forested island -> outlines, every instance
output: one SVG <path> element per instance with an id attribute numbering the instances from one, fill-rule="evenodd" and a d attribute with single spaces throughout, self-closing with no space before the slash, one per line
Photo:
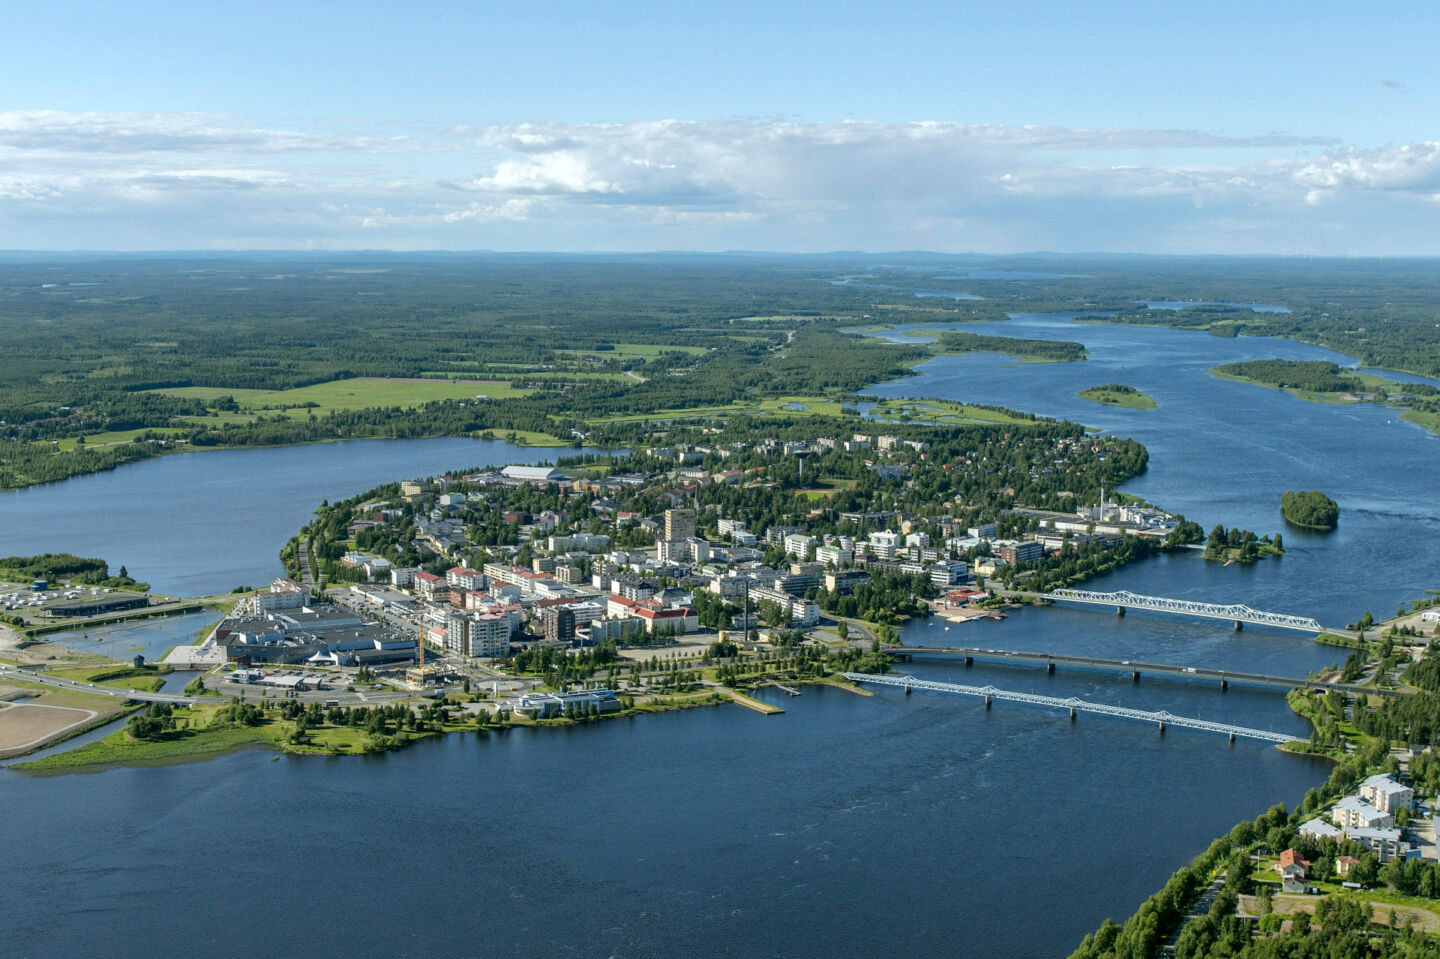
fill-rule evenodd
<path id="1" fill-rule="evenodd" d="M 1291 524 L 1305 528 L 1319 530 L 1332 530 L 1337 527 L 1339 514 L 1338 504 L 1320 491 L 1286 491 L 1281 497 L 1281 511 L 1284 519 Z"/>
<path id="2" fill-rule="evenodd" d="M 1363 390 L 1362 380 L 1355 375 L 1343 373 L 1337 364 L 1320 361 L 1298 361 L 1277 359 L 1231 363 L 1216 367 L 1211 373 L 1221 377 L 1240 380 L 1279 389 L 1315 393 L 1354 393 Z"/>
<path id="3" fill-rule="evenodd" d="M 941 353 L 997 353 L 1013 356 L 1025 362 L 1073 362 L 1085 360 L 1085 347 L 1080 342 L 981 335 L 967 332 L 946 331 L 937 335 L 937 346 Z"/>
<path id="4" fill-rule="evenodd" d="M 1253 563 L 1265 556 L 1284 556 L 1283 537 L 1278 533 L 1261 537 L 1252 531 L 1235 528 L 1227 529 L 1222 525 L 1216 525 L 1210 533 L 1205 545 L 1204 558 L 1208 560 L 1227 563 Z"/>
<path id="5" fill-rule="evenodd" d="M 1085 388 L 1076 394 L 1080 398 L 1104 405 L 1118 406 L 1131 409 L 1146 410 L 1155 409 L 1157 405 L 1153 397 L 1130 386 L 1112 383 Z"/>

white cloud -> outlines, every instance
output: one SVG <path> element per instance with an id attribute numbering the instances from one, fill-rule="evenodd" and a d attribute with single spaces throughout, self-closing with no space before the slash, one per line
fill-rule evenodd
<path id="1" fill-rule="evenodd" d="M 1415 144 L 1369 150 L 1346 148 L 1329 152 L 1301 166 L 1295 173 L 1296 182 L 1309 190 L 1359 189 L 1364 190 L 1430 191 L 1440 187 L 1440 142 L 1429 141 Z"/>
<path id="2" fill-rule="evenodd" d="M 1170 249 L 1228 249 L 1226 235 L 1294 252 L 1318 233 L 1313 207 L 1326 205 L 1325 231 L 1340 221 L 1344 250 L 1399 203 L 1420 210 L 1408 220 L 1415 252 L 1440 252 L 1435 196 L 1440 194 L 1440 143 L 1362 150 L 1325 139 L 1277 135 L 1233 137 L 1194 131 L 975 125 L 940 122 L 798 122 L 760 119 L 464 126 L 430 130 L 363 121 L 264 120 L 216 114 L 0 112 L 0 247 L 127 247 L 140 242 L 167 247 L 256 245 L 420 248 L 707 249 Z"/>

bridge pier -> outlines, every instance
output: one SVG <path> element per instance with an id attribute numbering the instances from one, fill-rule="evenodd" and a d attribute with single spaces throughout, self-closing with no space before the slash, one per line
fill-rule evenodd
<path id="1" fill-rule="evenodd" d="M 1077 716 L 1075 708 L 1071 707 L 1069 711 L 1069 718 L 1072 723 L 1076 721 Z"/>
<path id="2" fill-rule="evenodd" d="M 1243 629 L 1243 621 L 1237 619 L 1234 622 L 1234 632 L 1241 632 Z"/>
<path id="3" fill-rule="evenodd" d="M 987 710 L 991 708 L 992 701 L 991 696 L 987 695 L 984 698 L 984 703 Z"/>
<path id="4" fill-rule="evenodd" d="M 1163 735 L 1165 731 L 1165 724 L 1163 721 L 1159 721 L 1158 728 L 1159 734 Z"/>
<path id="5" fill-rule="evenodd" d="M 1233 732 L 1229 734 L 1229 742 L 1232 746 L 1235 743 L 1236 737 Z"/>
<path id="6" fill-rule="evenodd" d="M 1132 670 L 1132 683 L 1138 683 L 1140 679 L 1140 674 L 1139 670 Z"/>
<path id="7" fill-rule="evenodd" d="M 912 687 L 907 683 L 904 688 L 904 693 L 908 698 L 912 693 Z"/>
<path id="8" fill-rule="evenodd" d="M 1116 606 L 1117 617 L 1124 617 L 1126 614 L 1126 607 L 1122 606 Z"/>
<path id="9" fill-rule="evenodd" d="M 1055 666 L 1054 662 L 1047 662 L 1047 673 L 1052 675 L 1055 671 Z"/>
<path id="10" fill-rule="evenodd" d="M 1222 679 L 1220 684 L 1222 691 L 1228 690 L 1228 680 Z"/>
<path id="11" fill-rule="evenodd" d="M 973 666 L 974 662 L 974 656 L 966 656 L 964 659 L 964 664 L 967 668 Z"/>

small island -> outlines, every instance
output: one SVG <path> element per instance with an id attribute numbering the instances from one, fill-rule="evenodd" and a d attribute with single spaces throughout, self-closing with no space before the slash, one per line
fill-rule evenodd
<path id="1" fill-rule="evenodd" d="M 936 336 L 934 349 L 941 354 L 993 353 L 1011 356 L 1023 363 L 1075 362 L 1086 360 L 1086 349 L 1081 342 L 985 335 L 959 331 L 943 331 Z"/>
<path id="2" fill-rule="evenodd" d="M 1118 384 L 1105 384 L 1084 389 L 1075 394 L 1080 398 L 1104 405 L 1117 406 L 1131 409 L 1154 410 L 1157 405 L 1153 397 L 1130 386 Z"/>
<path id="3" fill-rule="evenodd" d="M 1217 525 L 1212 530 L 1207 541 L 1203 555 L 1206 560 L 1221 562 L 1227 565 L 1234 563 L 1252 563 L 1267 555 L 1278 556 L 1284 555 L 1283 537 L 1278 533 L 1260 537 L 1252 531 L 1238 528 L 1227 529 L 1222 525 Z"/>
<path id="4" fill-rule="evenodd" d="M 1281 504 L 1282 517 L 1290 524 L 1307 529 L 1329 531 L 1337 528 L 1339 512 L 1338 504 L 1320 491 L 1309 491 L 1287 491 L 1282 495 Z"/>
<path id="5" fill-rule="evenodd" d="M 1375 377 L 1365 377 L 1345 371 L 1335 364 L 1321 361 L 1300 361 L 1276 359 L 1230 363 L 1213 368 L 1210 373 L 1218 378 L 1244 382 L 1281 390 L 1309 402 L 1332 404 L 1354 403 L 1369 398 L 1369 390 L 1394 385 Z"/>

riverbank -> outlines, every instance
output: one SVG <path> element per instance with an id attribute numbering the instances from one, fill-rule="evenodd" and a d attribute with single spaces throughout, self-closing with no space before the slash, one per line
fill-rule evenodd
<path id="1" fill-rule="evenodd" d="M 1254 376 L 1223 372 L 1221 366 L 1208 371 L 1213 378 L 1253 385 L 1286 393 L 1308 403 L 1332 406 L 1344 406 L 1364 404 L 1381 405 L 1395 411 L 1401 419 L 1440 436 L 1440 415 L 1430 410 L 1415 408 L 1405 401 L 1394 398 L 1397 394 L 1403 396 L 1409 392 L 1407 384 L 1383 378 L 1375 374 L 1344 371 L 1345 378 L 1355 381 L 1354 388 L 1334 390 L 1315 390 L 1292 386 Z"/>
<path id="2" fill-rule="evenodd" d="M 170 442 L 152 449 L 156 444 L 117 444 L 129 451 L 141 453 L 121 459 L 75 463 L 75 468 L 62 474 L 20 483 L 9 483 L 0 478 L 0 492 L 12 492 L 63 483 L 71 479 L 113 471 L 121 467 L 188 453 L 250 451 L 264 449 L 318 446 L 357 441 L 406 439 L 411 440 L 425 440 L 458 438 L 508 443 L 521 448 L 538 448 L 575 449 L 574 443 L 550 434 L 525 430 L 498 430 L 492 429 L 456 432 L 441 430 L 398 437 L 386 433 L 382 427 L 372 432 L 356 432 L 340 435 L 302 439 L 270 444 L 194 444 Z M 96 450 L 105 450 L 106 446 L 96 446 Z M 582 442 L 582 448 L 594 445 Z"/>
<path id="3" fill-rule="evenodd" d="M 326 721 L 317 724 L 282 716 L 283 702 L 254 706 L 253 722 L 248 724 L 234 720 L 234 703 L 220 702 L 171 707 L 175 728 L 153 738 L 139 739 L 123 728 L 95 742 L 31 762 L 13 763 L 10 768 L 28 772 L 76 771 L 115 765 L 150 765 L 210 759 L 242 749 L 263 748 L 294 755 L 370 755 L 402 749 L 420 740 L 460 732 L 497 731 L 513 727 L 562 727 L 661 712 L 735 704 L 765 715 L 783 714 L 785 710 L 733 688 L 707 685 L 693 690 L 636 697 L 622 710 L 586 717 L 554 717 L 533 719 L 480 707 L 478 711 L 422 699 L 393 703 L 390 710 L 408 710 L 425 725 L 418 728 L 407 725 L 411 720 L 386 720 L 382 731 L 331 720 L 353 708 L 372 714 L 365 706 L 325 709 Z M 837 676 L 827 676 L 783 680 L 789 686 L 825 685 L 866 697 L 875 695 Z M 762 677 L 754 679 L 754 686 L 776 685 L 780 682 Z M 442 719 L 438 709 L 450 710 Z"/>

